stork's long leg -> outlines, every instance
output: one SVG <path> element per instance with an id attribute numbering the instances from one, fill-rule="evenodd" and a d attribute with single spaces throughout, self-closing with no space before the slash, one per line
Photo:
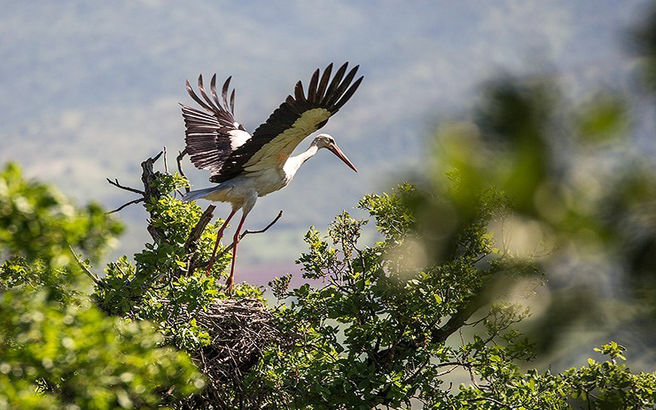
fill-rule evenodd
<path id="1" fill-rule="evenodd" d="M 217 237 L 210 260 L 209 260 L 206 272 L 206 275 L 209 276 L 212 267 L 214 262 L 219 242 L 223 235 L 223 233 L 228 223 L 234 215 L 238 209 L 233 209 L 229 215 L 226 219 L 224 223 L 219 229 L 217 233 Z"/>
<path id="2" fill-rule="evenodd" d="M 233 242 L 234 244 L 232 254 L 231 272 L 226 282 L 227 290 L 229 295 L 231 295 L 234 281 L 234 275 L 235 265 L 237 253 L 238 244 L 240 240 L 240 233 L 244 223 L 247 214 L 245 211 L 242 216 L 233 238 Z"/>

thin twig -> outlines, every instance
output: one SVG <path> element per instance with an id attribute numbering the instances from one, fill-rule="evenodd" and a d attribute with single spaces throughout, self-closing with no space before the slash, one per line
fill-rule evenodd
<path id="1" fill-rule="evenodd" d="M 69 243 L 68 247 L 71 253 L 79 265 L 82 269 L 91 279 L 97 286 L 100 282 L 99 278 L 92 272 L 89 269 L 78 256 L 73 249 Z"/>
<path id="2" fill-rule="evenodd" d="M 247 230 L 242 233 L 239 238 L 240 242 L 247 234 L 251 234 L 264 233 L 272 226 L 282 217 L 283 211 L 281 210 L 274 220 L 270 223 L 263 229 L 251 231 L 252 230 Z M 217 254 L 216 258 L 219 258 L 227 252 L 233 249 L 235 244 L 233 241 L 232 243 L 222 250 Z"/>
<path id="3" fill-rule="evenodd" d="M 499 406 L 510 409 L 516 408 L 512 406 L 504 403 L 498 400 L 494 399 L 490 397 L 480 397 L 476 398 L 468 399 L 467 401 L 471 402 L 484 401 L 488 401 Z"/>
<path id="4" fill-rule="evenodd" d="M 110 214 L 115 213 L 119 211 L 132 204 L 135 204 L 141 202 L 145 200 L 146 199 L 142 197 L 128 202 L 113 210 L 107 212 L 107 214 Z"/>
<path id="5" fill-rule="evenodd" d="M 163 155 L 164 169 L 166 174 L 169 174 L 168 163 L 167 153 L 167 149 L 166 146 L 163 146 Z"/>
<path id="6" fill-rule="evenodd" d="M 240 240 L 244 238 L 248 234 L 256 234 L 265 232 L 272 226 L 282 217 L 283 211 L 281 210 L 277 216 L 264 228 L 259 230 L 253 230 L 255 231 L 248 230 L 244 231 L 240 236 Z M 234 248 L 234 242 L 233 242 L 216 254 L 215 259 L 218 259 L 226 253 Z M 201 268 L 206 266 L 208 262 L 202 262 L 195 266 Z"/>
<path id="7" fill-rule="evenodd" d="M 121 185 L 118 180 L 117 178 L 113 181 L 108 178 L 105 179 L 111 184 L 121 189 L 122 189 L 139 194 L 144 195 L 144 191 L 143 191 L 133 188 Z"/>
<path id="8" fill-rule="evenodd" d="M 178 156 L 176 157 L 178 169 L 180 175 L 186 178 L 186 176 L 182 169 L 181 162 L 181 161 L 187 153 L 186 147 L 184 150 L 179 152 Z M 185 189 L 187 193 L 190 192 L 190 187 L 186 185 Z"/>
<path id="9" fill-rule="evenodd" d="M 281 218 L 283 214 L 283 210 L 280 210 L 278 215 L 264 228 L 260 230 L 253 230 L 255 231 L 248 230 L 244 231 L 240 236 L 240 240 L 245 236 L 248 234 L 252 234 L 261 233 L 265 232 Z"/>
<path id="10" fill-rule="evenodd" d="M 450 373 L 454 370 L 460 366 L 458 365 L 454 365 L 454 366 L 442 372 L 435 374 L 435 377 L 440 377 Z"/>

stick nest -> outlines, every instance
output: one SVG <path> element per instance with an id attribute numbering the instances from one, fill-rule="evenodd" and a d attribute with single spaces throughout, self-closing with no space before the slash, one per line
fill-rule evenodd
<path id="1" fill-rule="evenodd" d="M 216 300 L 207 311 L 196 312 L 194 316 L 199 326 L 207 330 L 211 338 L 211 344 L 195 351 L 190 352 L 196 363 L 208 379 L 208 385 L 202 393 L 193 400 L 197 406 L 200 402 L 218 404 L 232 401 L 226 395 L 226 389 L 228 385 L 237 392 L 243 391 L 244 377 L 258 361 L 268 346 L 293 343 L 294 337 L 283 333 L 277 328 L 273 315 L 260 300 L 248 298 L 228 299 Z"/>

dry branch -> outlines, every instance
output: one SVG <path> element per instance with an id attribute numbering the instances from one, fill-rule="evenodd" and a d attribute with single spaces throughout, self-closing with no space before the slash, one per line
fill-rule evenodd
<path id="1" fill-rule="evenodd" d="M 144 184 L 145 190 L 141 190 L 121 185 L 117 178 L 113 181 L 108 178 L 105 179 L 112 185 L 124 190 L 142 195 L 142 197 L 128 202 L 113 210 L 108 212 L 109 214 L 117 212 L 132 204 L 143 202 L 155 192 L 152 187 L 152 182 L 155 177 L 155 173 L 153 170 L 153 163 L 166 151 L 162 151 L 154 157 L 148 159 L 141 164 L 143 170 L 142 177 L 142 181 Z M 156 197 L 159 198 L 162 194 L 157 193 Z"/>
<path id="2" fill-rule="evenodd" d="M 166 146 L 163 146 L 163 151 L 162 149 L 163 155 L 164 169 L 166 174 L 169 174 L 168 161 L 167 155 L 167 151 Z"/>
<path id="3" fill-rule="evenodd" d="M 215 205 L 209 205 L 205 211 L 204 211 L 196 225 L 192 229 L 185 243 L 184 248 L 187 255 L 187 265 L 185 270 L 182 270 L 181 274 L 188 275 L 193 272 L 196 268 L 195 256 L 199 241 L 202 234 L 206 227 L 210 222 L 213 217 L 213 213 L 215 209 Z"/>
<path id="4" fill-rule="evenodd" d="M 142 195 L 144 195 L 144 191 L 143 191 L 133 188 L 121 185 L 118 180 L 117 178 L 113 181 L 108 178 L 105 179 L 111 184 L 121 189 L 123 189 L 132 192 Z"/>
<path id="5" fill-rule="evenodd" d="M 141 202 L 145 200 L 145 198 L 137 198 L 137 199 L 130 201 L 122 205 L 117 208 L 107 212 L 107 214 L 110 214 L 118 212 L 128 206 L 132 204 L 140 203 Z"/>
<path id="6" fill-rule="evenodd" d="M 200 238 L 203 232 L 213 217 L 213 213 L 216 207 L 213 205 L 209 205 L 203 213 L 199 219 L 197 223 L 192 229 L 184 247 L 185 251 L 187 254 L 195 252 Z"/>
<path id="7" fill-rule="evenodd" d="M 178 169 L 180 175 L 186 178 L 186 176 L 182 169 L 181 162 L 181 161 L 187 153 L 186 147 L 184 150 L 179 152 L 178 156 L 176 158 Z M 185 189 L 186 193 L 190 192 L 190 190 L 189 186 L 186 186 Z"/>
<path id="8" fill-rule="evenodd" d="M 142 181 L 145 189 L 144 194 L 144 198 L 153 198 L 158 199 L 164 194 L 155 189 L 154 182 L 156 178 L 156 173 L 153 168 L 154 163 L 156 162 L 163 153 L 163 151 L 161 151 L 154 157 L 149 158 L 141 163 L 142 171 Z"/>
<path id="9" fill-rule="evenodd" d="M 258 230 L 252 230 L 254 231 L 248 230 L 244 231 L 240 236 L 240 240 L 245 236 L 248 234 L 252 234 L 263 233 L 265 232 L 281 218 L 283 214 L 283 210 L 280 210 L 279 213 L 272 222 L 269 223 L 265 228 Z"/>
<path id="10" fill-rule="evenodd" d="M 240 240 L 244 238 L 247 234 L 254 234 L 263 233 L 267 231 L 271 227 L 282 217 L 284 211 L 280 210 L 278 214 L 265 228 L 258 230 L 247 230 L 243 232 L 240 236 Z M 216 260 L 234 248 L 234 242 L 233 242 L 221 250 L 215 257 Z M 204 261 L 206 262 L 199 263 L 194 266 L 194 268 L 202 268 L 208 266 L 208 261 Z M 192 271 L 190 268 L 190 272 Z"/>

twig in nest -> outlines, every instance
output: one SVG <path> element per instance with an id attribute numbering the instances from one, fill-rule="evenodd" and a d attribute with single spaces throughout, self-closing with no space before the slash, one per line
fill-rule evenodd
<path id="1" fill-rule="evenodd" d="M 111 184 L 121 189 L 122 189 L 139 194 L 144 195 L 144 191 L 143 191 L 133 188 L 121 185 L 118 180 L 117 178 L 113 181 L 108 178 L 105 179 Z"/>
<path id="2" fill-rule="evenodd" d="M 107 212 L 107 214 L 111 214 L 119 211 L 132 204 L 135 204 L 144 201 L 144 198 L 139 198 L 128 202 L 113 210 Z"/>
<path id="3" fill-rule="evenodd" d="M 205 390 L 193 398 L 194 402 L 189 402 L 190 408 L 206 408 L 208 403 L 222 403 L 223 408 L 236 408 L 235 398 L 228 392 L 229 388 L 242 391 L 246 384 L 244 377 L 257 363 L 266 349 L 277 345 L 283 348 L 293 345 L 301 335 L 294 333 L 283 333 L 277 326 L 274 316 L 261 300 L 246 298 L 217 300 L 205 309 L 186 309 L 176 320 L 187 324 L 191 317 L 197 321 L 198 326 L 206 330 L 210 336 L 211 340 L 209 345 L 190 351 L 192 357 L 207 379 L 208 384 Z"/>
<path id="4" fill-rule="evenodd" d="M 78 256 L 73 249 L 69 243 L 68 247 L 71 253 L 79 265 L 82 269 L 92 280 L 96 285 L 100 283 L 100 281 L 98 277 L 92 272 L 90 270 L 83 262 Z"/>

